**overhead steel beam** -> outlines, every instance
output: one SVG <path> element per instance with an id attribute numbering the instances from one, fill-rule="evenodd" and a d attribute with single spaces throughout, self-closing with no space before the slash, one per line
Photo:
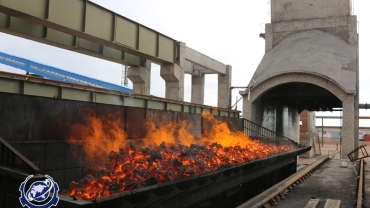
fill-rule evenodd
<path id="1" fill-rule="evenodd" d="M 16 18 L 4 19 L 1 23 L 3 28 L 11 28 L 10 32 L 14 31 L 18 32 L 17 36 L 20 36 L 19 32 L 27 34 L 32 33 L 32 36 L 37 36 L 33 40 L 45 43 L 42 39 L 62 37 L 63 41 L 68 40 L 76 45 L 76 41 L 79 45 L 84 45 L 88 50 L 105 52 L 99 45 L 104 46 L 120 51 L 125 52 L 124 55 L 130 54 L 151 60 L 157 63 L 175 63 L 176 59 L 176 43 L 177 41 L 149 28 L 91 2 L 87 0 L 34 0 L 30 1 L 18 0 L 0 0 L 0 12 Z M 22 27 L 25 21 L 33 24 L 32 30 L 26 32 Z M 30 36 L 21 36 L 26 38 Z M 59 47 L 56 44 L 51 44 Z"/>
<path id="2" fill-rule="evenodd" d="M 215 75 L 215 73 L 226 74 L 226 65 L 201 53 L 195 50 L 188 47 L 186 47 L 185 50 L 185 60 L 203 68 L 207 70 L 211 70 Z"/>
<path id="3" fill-rule="evenodd" d="M 123 52 L 112 48 L 95 43 L 64 33 L 48 28 L 25 21 L 15 17 L 0 13 L 0 32 L 12 35 L 31 40 L 53 46 L 76 52 L 110 61 L 125 65 L 136 66 L 140 65 L 141 61 L 140 57 Z"/>

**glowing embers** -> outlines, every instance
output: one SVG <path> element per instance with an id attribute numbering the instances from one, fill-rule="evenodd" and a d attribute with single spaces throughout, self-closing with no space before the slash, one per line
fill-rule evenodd
<path id="1" fill-rule="evenodd" d="M 187 146 L 179 143 L 173 144 L 163 142 L 159 145 L 150 145 L 146 147 L 137 147 L 131 143 L 126 147 L 120 149 L 118 153 L 113 151 L 109 153 L 107 162 L 104 167 L 98 167 L 90 168 L 90 173 L 83 179 L 78 182 L 72 182 L 67 195 L 74 196 L 79 199 L 92 200 L 100 197 L 151 185 L 164 182 L 201 175 L 205 173 L 214 172 L 235 165 L 285 152 L 291 151 L 295 148 L 286 145 L 282 146 L 278 146 L 270 144 L 265 144 L 259 141 L 249 140 L 248 145 L 244 146 L 235 146 L 223 147 L 221 144 L 205 142 L 203 145 L 199 144 L 194 144 Z"/>
<path id="2" fill-rule="evenodd" d="M 93 111 L 85 111 L 84 115 L 85 121 L 81 124 L 70 125 L 71 135 L 68 141 L 73 144 L 82 144 L 82 151 L 73 152 L 76 159 L 85 158 L 92 164 L 106 164 L 102 166 L 91 167 L 88 175 L 83 179 L 77 182 L 71 182 L 69 190 L 64 191 L 66 195 L 73 196 L 79 199 L 92 200 L 117 193 L 164 182 L 185 178 L 199 176 L 205 173 L 214 172 L 236 164 L 241 164 L 254 160 L 294 150 L 295 147 L 267 144 L 251 139 L 241 131 L 231 131 L 227 123 L 216 119 L 211 115 L 202 115 L 201 122 L 191 122 L 187 120 L 159 123 L 149 121 L 145 122 L 145 138 L 133 140 L 127 139 L 127 134 L 123 130 L 125 125 L 121 120 L 118 113 L 97 118 Z M 199 138 L 195 138 L 192 131 L 199 129 L 199 124 L 203 135 Z M 141 146 L 136 146 L 129 141 L 133 141 Z M 126 124 L 127 128 L 131 127 Z"/>

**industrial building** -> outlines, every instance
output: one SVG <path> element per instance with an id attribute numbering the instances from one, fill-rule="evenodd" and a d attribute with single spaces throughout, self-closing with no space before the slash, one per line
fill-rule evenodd
<path id="1" fill-rule="evenodd" d="M 346 207 L 355 200 L 358 207 L 365 203 L 362 196 L 368 194 L 363 188 L 367 167 L 364 159 L 369 157 L 365 146 L 359 143 L 360 121 L 359 109 L 368 109 L 368 104 L 359 104 L 359 33 L 357 17 L 353 12 L 353 0 L 271 0 L 271 22 L 264 25 L 265 31 L 258 35 L 265 41 L 265 54 L 250 80 L 246 80 L 243 86 L 232 86 L 232 76 L 239 76 L 237 69 L 233 71 L 232 63 L 226 64 L 188 46 L 185 40 L 178 40 L 88 0 L 40 0 L 34 1 L 0 0 L 0 32 L 123 65 L 122 69 L 123 85 L 129 79 L 133 85 L 132 89 L 85 76 L 56 67 L 51 63 L 42 63 L 2 51 L 0 56 L 0 207 L 36 207 L 40 204 L 49 207 L 265 207 L 275 205 L 304 180 L 313 175 L 312 183 L 297 190 L 307 197 L 282 203 L 282 208 L 290 205 L 315 207 L 319 204 L 328 207 Z M 339 136 L 332 130 L 329 136 L 328 126 L 315 126 L 316 111 L 341 111 L 341 123 Z M 205 105 L 205 75 L 217 75 L 217 107 Z M 160 76 L 165 82 L 165 97 L 152 96 L 151 83 L 153 62 L 160 66 Z M 340 150 L 319 157 L 315 146 L 325 137 L 338 137 L 340 141 Z M 341 197 L 341 192 L 329 193 L 321 199 L 307 198 L 311 194 L 330 190 L 339 185 L 343 190 L 356 192 L 356 196 Z M 243 101 L 242 111 L 233 108 L 232 89 L 238 89 Z M 191 102 L 184 101 L 185 75 L 191 76 Z M 340 184 L 325 183 L 333 178 L 324 172 L 329 169 L 337 171 Z M 25 74 L 1 72 L 3 64 L 22 70 Z M 314 160 L 305 167 L 298 166 L 299 158 L 306 158 Z M 322 180 L 313 178 L 316 170 Z"/>

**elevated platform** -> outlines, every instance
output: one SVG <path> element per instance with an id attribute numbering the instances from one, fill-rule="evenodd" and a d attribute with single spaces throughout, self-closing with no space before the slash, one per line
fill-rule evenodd
<path id="1" fill-rule="evenodd" d="M 300 158 L 297 167 L 297 173 L 283 180 L 251 199 L 238 206 L 238 208 L 261 207 L 270 207 L 272 206 L 280 208 L 291 207 L 317 208 L 364 207 L 369 207 L 370 203 L 369 197 L 370 195 L 370 158 L 354 161 L 354 167 L 349 159 L 338 159 L 339 151 L 335 151 L 329 155 L 316 155 L 311 158 Z"/>

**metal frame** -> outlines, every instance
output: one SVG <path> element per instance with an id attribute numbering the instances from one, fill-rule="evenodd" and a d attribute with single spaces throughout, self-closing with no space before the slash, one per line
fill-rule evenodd
<path id="1" fill-rule="evenodd" d="M 320 167 L 328 160 L 329 160 L 329 156 L 323 156 L 314 162 L 305 167 L 300 171 L 292 175 L 286 179 L 282 181 L 271 187 L 265 191 L 237 207 L 238 208 L 261 207 L 269 207 L 272 205 L 276 206 L 278 201 L 282 198 L 284 198 L 284 195 L 288 193 L 295 185 L 300 183 L 307 178 Z"/>
<path id="2" fill-rule="evenodd" d="M 87 0 L 38 0 L 25 2 L 21 0 L 2 0 L 0 3 L 0 12 L 4 15 L 0 15 L 0 25 L 7 25 L 2 28 L 9 28 L 33 36 L 36 41 L 43 42 L 44 39 L 49 39 L 56 42 L 62 42 L 69 43 L 70 47 L 78 46 L 87 50 L 93 51 L 98 54 L 103 54 L 108 52 L 101 49 L 105 46 L 122 52 L 123 57 L 129 54 L 133 57 L 137 56 L 149 59 L 158 63 L 175 63 L 176 59 L 177 41 L 167 36 L 120 15 Z M 29 28 L 25 28 L 25 21 L 28 22 Z M 8 31 L 11 35 L 13 31 Z"/>
<path id="3" fill-rule="evenodd" d="M 0 173 L 5 173 L 4 176 L 7 173 L 18 173 L 14 175 L 21 175 L 21 178 L 26 175 L 35 174 L 39 174 L 41 170 L 37 167 L 23 155 L 2 138 L 0 137 Z"/>
<path id="4" fill-rule="evenodd" d="M 94 207 L 146 207 L 151 206 L 155 207 L 160 205 L 164 207 L 168 207 L 191 206 L 199 202 L 245 183 L 270 172 L 272 172 L 290 164 L 296 164 L 296 156 L 307 151 L 312 147 L 299 147 L 295 151 L 277 155 L 270 157 L 257 160 L 228 168 L 212 173 L 207 174 L 197 177 L 189 178 L 181 180 L 167 182 L 155 185 L 100 198 L 94 201 Z M 73 201 L 71 197 L 61 198 L 64 207 L 71 207 L 76 205 L 80 200 Z"/>
<path id="5" fill-rule="evenodd" d="M 129 94 L 117 91 L 105 89 L 89 86 L 62 82 L 45 79 L 37 77 L 4 72 L 0 72 L 0 92 L 19 94 L 62 99 L 109 104 L 116 105 L 129 106 L 143 108 L 156 109 L 168 111 L 184 112 L 200 114 L 203 113 L 210 113 L 214 115 L 221 116 L 239 118 L 240 111 L 231 110 L 229 109 L 203 105 L 181 101 L 173 100 L 151 96 L 135 94 Z"/>
<path id="6" fill-rule="evenodd" d="M 0 63 L 20 69 L 49 79 L 66 82 L 96 87 L 125 92 L 126 93 L 132 93 L 133 90 L 127 87 L 117 85 L 99 80 L 81 75 L 50 66 L 49 66 L 29 60 L 0 52 Z"/>
<path id="7" fill-rule="evenodd" d="M 272 142 L 281 141 L 285 142 L 297 148 L 293 151 L 264 158 L 222 169 L 218 171 L 202 175 L 202 176 L 167 182 L 133 190 L 100 198 L 92 202 L 78 200 L 74 200 L 70 197 L 60 196 L 58 207 L 123 207 L 144 207 L 151 206 L 178 207 L 181 205 L 191 206 L 232 190 L 246 183 L 269 173 L 276 172 L 285 167 L 296 167 L 296 159 L 298 155 L 307 151 L 312 147 L 303 147 L 291 140 L 268 133 L 260 135 L 271 135 L 271 138 L 262 138 Z M 17 152 L 15 149 L 5 142 L 6 146 L 11 148 Z M 12 168 L 9 173 L 15 173 Z M 259 128 L 265 130 L 263 127 Z M 273 132 L 269 130 L 266 132 Z"/>
<path id="8" fill-rule="evenodd" d="M 255 123 L 248 120 L 244 119 L 244 130 L 247 135 L 251 137 L 264 138 L 273 138 L 279 140 L 279 139 L 284 140 L 290 140 L 290 139 L 273 131 L 263 127 Z"/>
<path id="9" fill-rule="evenodd" d="M 352 163 L 359 160 L 369 157 L 370 157 L 365 147 L 367 145 L 365 144 L 363 145 L 361 145 L 349 153 L 348 152 L 348 157 Z M 358 158 L 357 159 L 358 153 L 359 152 L 361 152 L 363 156 Z"/>

